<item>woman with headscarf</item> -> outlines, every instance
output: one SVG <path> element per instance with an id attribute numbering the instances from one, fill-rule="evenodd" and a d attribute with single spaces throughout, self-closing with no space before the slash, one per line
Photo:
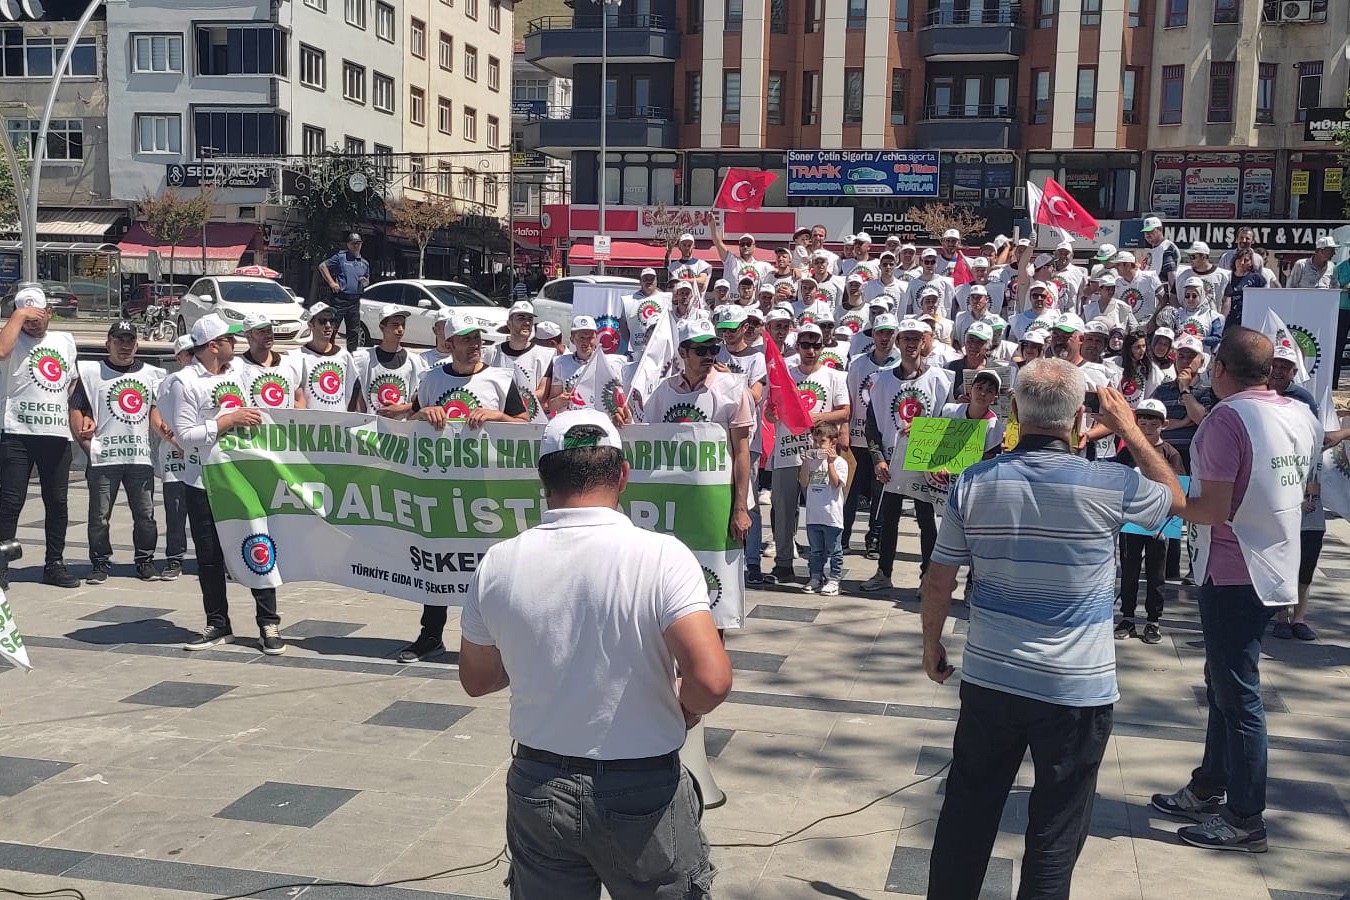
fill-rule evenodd
<path id="1" fill-rule="evenodd" d="M 1203 283 L 1197 278 L 1191 277 L 1178 286 L 1182 302 L 1179 327 L 1181 333 L 1189 334 L 1200 340 L 1208 351 L 1212 351 L 1216 348 L 1221 338 L 1224 325 L 1224 317 L 1214 310 L 1208 299 Z"/>

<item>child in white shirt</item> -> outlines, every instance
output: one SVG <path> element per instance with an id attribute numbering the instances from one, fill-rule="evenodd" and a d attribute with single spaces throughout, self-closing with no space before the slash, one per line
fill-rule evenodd
<path id="1" fill-rule="evenodd" d="M 800 470 L 800 484 L 806 495 L 806 527 L 809 545 L 809 581 L 803 590 L 808 593 L 820 592 L 825 595 L 837 595 L 842 574 L 843 556 L 842 546 L 843 510 L 848 477 L 848 462 L 838 453 L 839 427 L 833 424 L 823 423 L 812 427 L 813 449 L 806 451 L 804 463 Z M 830 565 L 828 579 L 825 572 L 827 557 Z"/>

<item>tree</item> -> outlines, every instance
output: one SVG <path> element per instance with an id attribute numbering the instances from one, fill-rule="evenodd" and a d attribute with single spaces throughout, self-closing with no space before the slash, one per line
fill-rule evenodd
<path id="1" fill-rule="evenodd" d="M 949 203 L 937 202 L 911 208 L 908 212 L 908 219 L 920 226 L 935 239 L 940 239 L 945 231 L 953 228 L 961 232 L 963 243 L 969 243 L 969 239 L 982 235 L 986 232 L 987 220 L 983 217 L 977 216 L 972 208 Z"/>
<path id="2" fill-rule="evenodd" d="M 399 231 L 416 243 L 419 251 L 418 264 L 418 278 L 425 277 L 424 265 L 426 247 L 438 231 L 448 228 L 460 220 L 462 214 L 450 204 L 446 198 L 434 197 L 420 201 L 404 197 L 389 205 L 389 210 Z"/>
<path id="3" fill-rule="evenodd" d="M 211 203 L 209 190 L 203 189 L 195 196 L 184 198 L 169 189 L 157 196 L 148 195 L 139 203 L 139 214 L 145 221 L 145 229 L 158 245 L 169 244 L 169 258 L 168 281 L 173 280 L 177 246 L 193 233 L 201 233 L 210 219 Z M 203 272 L 205 275 L 205 249 L 203 244 Z"/>
<path id="4" fill-rule="evenodd" d="M 1340 129 L 1335 132 L 1334 138 L 1343 150 L 1340 160 L 1342 167 L 1350 167 L 1350 129 Z M 1346 202 L 1342 213 L 1350 218 L 1350 179 L 1342 178 L 1342 197 Z M 1350 90 L 1347 90 L 1345 101 L 1345 108 L 1350 111 Z"/>
<path id="5" fill-rule="evenodd" d="M 318 156 L 310 157 L 292 167 L 296 173 L 293 206 L 301 217 L 303 227 L 295 230 L 292 246 L 306 259 L 323 260 L 341 243 L 342 234 L 359 228 L 361 223 L 373 217 L 383 217 L 389 178 L 387 167 L 371 157 L 346 155 L 335 146 Z M 317 297 L 320 277 L 316 267 L 311 275 L 309 297 Z"/>
<path id="6" fill-rule="evenodd" d="M 19 229 L 18 191 L 16 187 L 16 175 L 11 169 L 7 161 L 0 155 L 0 230 L 11 233 L 17 233 Z M 14 149 L 22 172 L 26 174 L 29 157 L 27 141 L 20 141 Z"/>

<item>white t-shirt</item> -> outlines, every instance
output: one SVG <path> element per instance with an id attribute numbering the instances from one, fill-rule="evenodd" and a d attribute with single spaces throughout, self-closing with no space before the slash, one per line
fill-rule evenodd
<path id="1" fill-rule="evenodd" d="M 305 346 L 290 352 L 300 364 L 303 384 L 308 408 L 332 411 L 347 411 L 349 407 L 357 378 L 351 354 L 347 350 L 338 348 L 333 354 L 322 355 Z"/>
<path id="2" fill-rule="evenodd" d="M 471 410 L 484 409 L 517 413 L 508 401 L 512 394 L 518 392 L 510 370 L 485 366 L 472 375 L 459 375 L 447 370 L 451 365 L 447 363 L 424 372 L 418 383 L 416 396 L 419 409 L 438 405 L 445 410 L 449 421 L 463 421 Z"/>
<path id="3" fill-rule="evenodd" d="M 723 277 L 731 283 L 733 291 L 737 289 L 741 277 L 748 275 L 754 277 L 757 285 L 771 275 L 774 267 L 770 263 L 754 259 L 747 261 L 741 258 L 737 252 L 733 251 L 726 254 L 723 263 Z"/>
<path id="4" fill-rule="evenodd" d="M 89 462 L 90 466 L 121 465 L 153 465 L 154 459 L 150 430 L 150 416 L 160 385 L 166 374 L 162 368 L 142 363 L 127 372 L 120 372 L 103 361 L 85 361 L 77 364 L 78 377 L 95 424 L 95 431 L 90 443 Z"/>
<path id="5" fill-rule="evenodd" d="M 1075 265 L 1071 264 L 1061 271 L 1055 271 L 1052 275 L 1050 281 L 1058 288 L 1059 300 L 1058 309 L 1062 312 L 1077 312 L 1078 299 L 1081 291 L 1088 278 L 1087 270 Z"/>
<path id="6" fill-rule="evenodd" d="M 845 373 L 822 365 L 810 373 L 803 373 L 799 365 L 794 362 L 789 366 L 788 373 L 797 387 L 808 413 L 826 413 L 849 405 L 849 399 Z M 810 431 L 794 436 L 781 424 L 775 427 L 775 443 L 769 468 L 794 468 L 802 462 L 802 451 L 811 445 Z"/>
<path id="7" fill-rule="evenodd" d="M 704 571 L 690 551 L 673 537 L 639 529 L 619 511 L 597 508 L 547 510 L 540 525 L 492 546 L 479 563 L 466 596 L 460 623 L 463 638 L 476 645 L 497 647 L 510 680 L 510 734 L 524 746 L 564 755 L 603 759 L 633 759 L 667 754 L 681 747 L 687 734 L 675 689 L 675 661 L 662 635 L 682 617 L 711 609 Z"/>
<path id="8" fill-rule="evenodd" d="M 502 342 L 485 355 L 488 366 L 511 370 L 516 384 L 520 391 L 532 422 L 545 423 L 548 417 L 538 399 L 537 391 L 557 354 L 553 349 L 533 344 L 522 353 L 514 354 L 508 343 Z"/>
<path id="9" fill-rule="evenodd" d="M 955 286 L 951 279 L 941 275 L 935 275 L 927 281 L 917 277 L 911 282 L 907 302 L 906 312 L 915 316 L 922 314 L 922 305 L 919 300 L 920 294 L 924 288 L 930 285 L 941 290 L 938 302 L 938 307 L 946 318 L 951 318 L 955 296 Z"/>
<path id="10" fill-rule="evenodd" d="M 836 456 L 832 465 L 839 479 L 839 485 L 830 485 L 826 461 L 823 457 L 806 459 L 804 465 L 808 471 L 805 505 L 807 525 L 824 525 L 842 528 L 844 520 L 844 504 L 849 465 L 842 457 Z"/>
<path id="11" fill-rule="evenodd" d="M 1125 302 L 1133 312 L 1138 321 L 1145 321 L 1152 316 L 1156 307 L 1158 292 L 1162 285 L 1156 274 L 1140 268 L 1132 281 L 1118 280 L 1114 296 Z"/>
<path id="12" fill-rule="evenodd" d="M 662 381 L 643 404 L 644 418 L 647 423 L 681 423 L 710 422 L 726 427 L 752 427 L 754 420 L 754 407 L 744 378 L 732 373 L 712 370 L 704 384 L 694 391 L 683 390 L 683 375 L 673 376 Z"/>
<path id="13" fill-rule="evenodd" d="M 853 358 L 846 377 L 850 400 L 849 445 L 853 447 L 866 448 L 865 424 L 872 386 L 879 372 L 893 367 L 899 363 L 900 355 L 894 349 L 884 363 L 879 364 L 873 359 L 870 346 L 868 351 Z"/>
<path id="14" fill-rule="evenodd" d="M 1053 326 L 1058 314 L 1054 309 L 1048 307 L 1038 314 L 1034 309 L 1028 309 L 1013 316 L 1009 323 L 1009 331 L 1015 341 L 1021 341 L 1028 330 L 1042 330 L 1047 333 Z"/>
<path id="15" fill-rule="evenodd" d="M 299 357 L 292 353 L 278 354 L 274 353 L 278 363 L 273 366 L 263 366 L 252 362 L 242 355 L 235 357 L 249 405 L 264 409 L 293 408 L 296 392 L 303 379 L 303 368 Z"/>
<path id="16" fill-rule="evenodd" d="M 203 487 L 201 462 L 220 435 L 215 418 L 222 412 L 240 408 L 247 405 L 239 367 L 231 366 L 218 375 L 211 375 L 199 362 L 193 361 L 187 368 L 166 378 L 168 401 L 165 405 L 173 413 L 169 425 L 185 452 L 184 467 L 178 479 L 197 489 Z"/>
<path id="17" fill-rule="evenodd" d="M 366 407 L 370 412 L 375 413 L 387 407 L 411 403 L 417 392 L 418 381 L 426 369 L 421 357 L 403 348 L 403 361 L 397 365 L 390 365 L 380 361 L 376 347 L 360 348 L 354 356 L 355 377 L 359 380 Z"/>
<path id="18" fill-rule="evenodd" d="M 889 283 L 884 283 L 880 278 L 863 284 L 863 296 L 866 302 L 880 296 L 886 296 L 894 301 L 896 310 L 901 312 L 905 310 L 908 298 L 909 280 L 894 276 Z"/>
<path id="19" fill-rule="evenodd" d="M 668 265 L 668 271 L 671 278 L 678 281 L 696 281 L 700 276 L 704 276 L 711 272 L 712 267 L 707 261 L 694 257 L 687 261 L 672 259 Z"/>
<path id="20" fill-rule="evenodd" d="M 76 378 L 77 353 L 75 340 L 71 333 L 49 329 L 42 337 L 35 337 L 23 331 L 18 334 L 12 354 L 0 364 L 0 375 L 3 379 L 3 432 L 13 434 L 59 437 L 71 441 L 68 400 Z"/>
<path id="21" fill-rule="evenodd" d="M 646 346 L 648 332 L 659 316 L 665 313 L 671 308 L 672 298 L 670 294 L 658 291 L 650 295 L 643 294 L 639 291 L 624 298 L 624 313 L 629 335 L 629 354 L 635 358 L 642 353 Z M 498 362 L 491 362 L 492 365 L 502 365 Z"/>

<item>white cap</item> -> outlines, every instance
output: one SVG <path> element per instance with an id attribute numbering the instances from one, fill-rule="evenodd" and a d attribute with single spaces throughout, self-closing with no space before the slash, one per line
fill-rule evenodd
<path id="1" fill-rule="evenodd" d="M 1190 350 L 1196 353 L 1203 353 L 1203 344 L 1201 340 L 1195 336 L 1187 333 L 1182 333 L 1173 343 L 1173 349 L 1177 351 L 1184 350 Z M 1289 348 L 1276 347 L 1274 355 L 1279 356 L 1281 350 Z M 1297 361 L 1291 356 L 1291 361 Z"/>
<path id="2" fill-rule="evenodd" d="M 968 296 L 988 296 L 988 291 L 986 286 L 978 284 L 971 284 L 968 290 Z"/>
<path id="3" fill-rule="evenodd" d="M 327 304 L 322 302 L 316 302 L 302 313 L 301 320 L 305 322 L 309 322 L 327 313 L 331 313 L 335 315 L 334 309 Z"/>
<path id="4" fill-rule="evenodd" d="M 692 282 L 683 279 L 676 284 L 673 290 L 673 294 L 677 294 L 683 291 L 693 292 L 694 286 Z"/>
<path id="5" fill-rule="evenodd" d="M 865 280 L 861 274 L 854 272 L 849 275 L 846 280 L 846 284 L 862 284 Z"/>
<path id="6" fill-rule="evenodd" d="M 991 329 L 996 332 L 1007 329 L 1007 321 L 1000 316 L 995 314 L 988 314 L 981 320 L 990 325 Z"/>
<path id="7" fill-rule="evenodd" d="M 971 324 L 967 330 L 966 335 L 967 338 L 974 337 L 984 342 L 992 341 L 993 337 L 993 330 L 988 324 L 982 321 L 978 321 Z"/>
<path id="8" fill-rule="evenodd" d="M 1281 345 L 1276 345 L 1273 352 L 1273 358 L 1282 360 L 1298 365 L 1300 353 L 1292 347 Z"/>
<path id="9" fill-rule="evenodd" d="M 893 314 L 887 312 L 876 315 L 873 319 L 869 327 L 866 331 L 869 333 L 877 330 L 890 330 L 895 331 L 899 329 L 899 322 Z"/>
<path id="10" fill-rule="evenodd" d="M 883 250 L 878 257 L 878 261 L 883 260 L 889 257 L 893 261 L 897 260 L 897 254 L 891 250 Z"/>
<path id="11" fill-rule="evenodd" d="M 868 301 L 868 308 L 876 307 L 888 311 L 893 309 L 895 304 L 893 299 L 884 294 L 880 294 Z"/>
<path id="12" fill-rule="evenodd" d="M 597 326 L 596 321 L 592 316 L 584 315 L 579 315 L 572 319 L 570 331 L 574 333 L 580 331 L 597 331 Z"/>
<path id="13" fill-rule="evenodd" d="M 692 242 L 695 240 L 693 235 L 690 233 L 682 233 L 678 239 L 677 243 L 681 243 L 687 241 Z"/>
<path id="14" fill-rule="evenodd" d="M 1063 240 L 1056 245 L 1056 250 L 1067 250 L 1071 252 L 1075 249 L 1073 241 Z"/>
<path id="15" fill-rule="evenodd" d="M 748 307 L 732 304 L 720 306 L 713 315 L 718 329 L 733 330 L 740 327 L 746 320 L 748 316 Z"/>
<path id="16" fill-rule="evenodd" d="M 1020 247 L 1029 247 L 1031 244 L 1031 239 L 1023 237 L 1017 240 L 1015 246 Z"/>
<path id="17" fill-rule="evenodd" d="M 953 239 L 960 240 L 962 236 L 960 231 L 954 228 L 950 228 L 945 230 L 942 236 L 942 240 Z"/>
<path id="18" fill-rule="evenodd" d="M 885 244 L 888 246 L 893 243 L 899 245 L 902 239 L 898 235 L 894 235 L 894 234 L 886 238 Z"/>
<path id="19" fill-rule="evenodd" d="M 1093 334 L 1105 336 L 1109 336 L 1111 329 L 1111 321 L 1100 318 L 1096 318 L 1087 323 L 1083 331 L 1084 334 Z"/>
<path id="20" fill-rule="evenodd" d="M 14 302 L 14 308 L 46 308 L 48 303 L 45 293 L 40 287 L 31 286 L 20 289 L 16 294 Z"/>
<path id="21" fill-rule="evenodd" d="M 780 307 L 775 307 L 769 311 L 765 317 L 765 322 L 786 321 L 791 322 L 793 319 L 792 311 Z"/>
<path id="22" fill-rule="evenodd" d="M 1010 239 L 1005 235 L 1000 233 L 992 241 L 993 246 L 997 249 L 1001 249 L 1009 243 L 1010 243 Z"/>
<path id="23" fill-rule="evenodd" d="M 988 258 L 982 256 L 978 256 L 969 261 L 972 268 L 989 268 L 990 264 Z"/>
<path id="24" fill-rule="evenodd" d="M 812 285 L 817 285 L 819 282 L 812 276 L 808 274 L 804 274 L 798 281 L 798 287 L 808 282 Z"/>
<path id="25" fill-rule="evenodd" d="M 818 323 L 827 323 L 834 324 L 835 320 L 833 305 L 826 301 L 817 301 L 807 306 L 802 313 L 803 320 Z"/>
<path id="26" fill-rule="evenodd" d="M 1042 253 L 1035 258 L 1033 265 L 1034 270 L 1051 265 L 1053 261 L 1053 257 L 1049 254 Z"/>
<path id="27" fill-rule="evenodd" d="M 797 330 L 798 339 L 804 335 L 814 335 L 823 338 L 823 333 L 819 326 L 814 323 L 809 321 L 802 324 Z"/>
<path id="28" fill-rule="evenodd" d="M 702 343 L 716 340 L 717 336 L 712 324 L 706 319 L 700 316 L 693 316 L 680 322 L 678 330 L 678 339 L 680 343 L 689 342 Z"/>
<path id="29" fill-rule="evenodd" d="M 243 319 L 243 331 L 251 331 L 257 329 L 273 327 L 273 323 L 270 317 L 264 313 L 255 311 L 248 313 Z"/>
<path id="30" fill-rule="evenodd" d="M 453 315 L 444 327 L 444 335 L 449 336 L 466 336 L 476 333 L 486 333 L 485 328 L 473 322 L 468 315 Z"/>
<path id="31" fill-rule="evenodd" d="M 1168 339 L 1170 341 L 1174 341 L 1176 337 L 1175 333 L 1170 328 L 1160 327 L 1154 331 L 1152 338 L 1155 339 L 1161 337 Z"/>
<path id="32" fill-rule="evenodd" d="M 1098 279 L 1100 283 L 1101 287 L 1106 287 L 1115 288 L 1119 281 L 1119 279 L 1114 272 L 1108 271 L 1102 274 Z"/>
<path id="33" fill-rule="evenodd" d="M 1198 277 L 1191 276 L 1184 279 L 1178 287 L 1184 292 L 1187 289 L 1194 288 L 1198 291 L 1203 291 L 1204 287 L 1204 282 Z"/>
<path id="34" fill-rule="evenodd" d="M 925 334 L 932 333 L 932 328 L 926 323 L 917 319 L 911 318 L 906 318 L 898 323 L 898 330 L 901 332 L 915 332 Z"/>
<path id="35" fill-rule="evenodd" d="M 1160 218 L 1151 216 L 1144 218 L 1141 231 L 1148 232 L 1162 228 L 1162 222 Z"/>
<path id="36" fill-rule="evenodd" d="M 746 320 L 752 319 L 762 324 L 765 320 L 765 315 L 758 306 L 737 307 L 745 310 Z"/>
<path id="37" fill-rule="evenodd" d="M 1117 252 L 1116 246 L 1112 244 L 1106 243 L 1099 246 L 1098 251 L 1094 258 L 1100 262 L 1104 262 L 1115 256 Z"/>
<path id="38" fill-rule="evenodd" d="M 1188 256 L 1203 255 L 1210 255 L 1211 251 L 1209 245 L 1202 241 L 1196 241 L 1191 243 L 1186 252 Z"/>
<path id="39" fill-rule="evenodd" d="M 1043 281 L 1033 281 L 1030 285 L 1028 289 L 1029 294 L 1038 290 L 1047 294 L 1054 294 L 1056 289 L 1050 284 Z"/>
<path id="40" fill-rule="evenodd" d="M 748 273 L 741 276 L 737 284 L 754 283 L 758 281 L 758 278 L 752 274 Z"/>
<path id="41" fill-rule="evenodd" d="M 645 277 L 650 276 L 655 277 L 657 273 L 655 269 L 650 267 L 647 267 L 642 270 L 639 277 Z"/>
<path id="42" fill-rule="evenodd" d="M 724 288 L 729 291 L 731 287 L 730 282 L 724 278 L 720 278 L 713 283 L 714 291 L 718 288 Z"/>
<path id="43" fill-rule="evenodd" d="M 917 250 L 916 245 L 910 242 L 907 242 L 902 244 L 900 248 L 899 248 L 902 253 L 906 251 L 916 252 Z"/>
<path id="44" fill-rule="evenodd" d="M 740 241 L 749 240 L 753 242 L 757 241 L 753 234 L 746 232 L 747 233 L 742 233 L 738 239 L 738 244 Z"/>
<path id="45" fill-rule="evenodd" d="M 173 352 L 175 356 L 181 353 L 194 350 L 194 343 L 191 335 L 181 335 L 174 340 L 173 345 Z"/>
<path id="46" fill-rule="evenodd" d="M 1081 317 L 1074 313 L 1070 312 L 1066 312 L 1059 316 L 1053 327 L 1058 330 L 1071 333 L 1084 331 L 1085 325 Z"/>
<path id="47" fill-rule="evenodd" d="M 1137 262 L 1136 258 L 1132 252 L 1127 250 L 1121 250 L 1112 258 L 1111 262 L 1113 265 L 1120 264 L 1133 264 Z"/>
<path id="48" fill-rule="evenodd" d="M 536 315 L 532 302 L 528 300 L 520 300 L 513 303 L 509 309 L 508 316 L 517 314 L 526 315 L 532 317 Z"/>
<path id="49" fill-rule="evenodd" d="M 872 238 L 868 232 L 860 232 L 855 235 L 853 239 L 855 243 L 872 243 Z"/>
<path id="50" fill-rule="evenodd" d="M 1161 401 L 1151 398 L 1140 401 L 1135 410 L 1136 417 L 1143 415 L 1148 415 L 1167 420 L 1167 411 L 1165 406 Z"/>
<path id="51" fill-rule="evenodd" d="M 941 296 L 942 292 L 940 288 L 930 283 L 920 289 L 918 296 L 920 300 L 927 296 Z"/>
<path id="52" fill-rule="evenodd" d="M 563 410 L 551 419 L 545 427 L 540 446 L 540 458 L 555 452 L 590 447 L 610 447 L 622 450 L 622 441 L 618 431 L 608 416 L 593 408 Z M 574 433 L 577 428 L 586 428 L 587 434 Z M 592 429 L 599 430 L 599 435 L 593 435 Z"/>
<path id="53" fill-rule="evenodd" d="M 194 324 L 190 332 L 194 347 L 201 347 L 212 341 L 228 335 L 239 334 L 243 329 L 240 323 L 229 323 L 218 314 L 213 313 L 203 317 Z"/>
<path id="54" fill-rule="evenodd" d="M 758 295 L 766 295 L 773 296 L 776 292 L 776 285 L 765 282 L 761 282 L 757 292 Z"/>
<path id="55" fill-rule="evenodd" d="M 409 308 L 393 304 L 385 304 L 380 308 L 379 319 L 379 323 L 382 324 L 390 318 L 398 316 L 406 317 L 411 313 Z"/>
<path id="56" fill-rule="evenodd" d="M 846 235 L 843 239 L 842 243 L 846 245 L 854 243 L 855 239 L 855 235 L 851 233 Z"/>
<path id="57" fill-rule="evenodd" d="M 556 323 L 549 321 L 543 321 L 536 324 L 534 334 L 535 339 L 552 340 L 557 339 L 561 337 L 561 329 Z"/>
<path id="58" fill-rule="evenodd" d="M 1019 341 L 1039 345 L 1044 345 L 1045 341 L 1045 330 L 1040 328 L 1026 331 Z"/>
<path id="59" fill-rule="evenodd" d="M 935 258 L 939 257 L 936 249 L 931 247 L 926 247 L 920 254 L 922 260 L 930 257 Z"/>
<path id="60" fill-rule="evenodd" d="M 1338 245 L 1336 239 L 1328 234 L 1318 238 L 1315 245 L 1315 249 L 1319 250 L 1328 249 L 1335 249 Z"/>

